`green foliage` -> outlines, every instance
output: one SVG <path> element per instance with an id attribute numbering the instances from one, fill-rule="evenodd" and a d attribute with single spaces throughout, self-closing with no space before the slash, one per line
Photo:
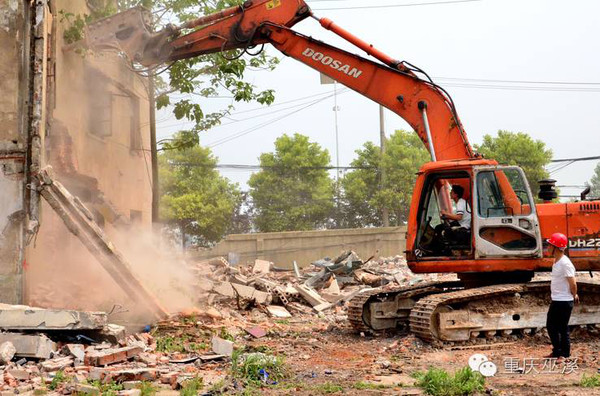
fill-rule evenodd
<path id="1" fill-rule="evenodd" d="M 219 124 L 222 118 L 230 113 L 234 106 L 230 105 L 216 111 L 206 113 L 197 98 L 207 98 L 226 95 L 231 95 L 234 101 L 255 102 L 268 105 L 274 101 L 274 91 L 269 89 L 261 90 L 251 83 L 244 81 L 245 73 L 250 69 L 272 71 L 279 62 L 277 58 L 270 57 L 263 52 L 255 56 L 244 56 L 234 59 L 238 51 L 228 51 L 223 54 L 211 54 L 175 61 L 169 68 L 165 79 L 160 76 L 155 76 L 155 93 L 157 109 L 171 107 L 176 119 L 185 119 L 193 122 L 193 126 L 189 132 L 196 134 Z M 178 25 L 186 21 L 229 7 L 241 4 L 242 0 L 117 0 L 119 11 L 140 5 L 152 11 L 155 17 L 154 24 L 155 30 L 159 30 L 168 24 Z M 193 147 L 194 143 L 190 140 L 183 140 L 184 148 Z"/>
<path id="2" fill-rule="evenodd" d="M 212 384 L 212 385 L 208 390 L 207 394 L 218 395 L 223 394 L 223 391 L 225 387 L 225 381 L 226 380 L 222 379 Z"/>
<path id="3" fill-rule="evenodd" d="M 248 184 L 251 188 L 250 193 L 253 200 L 255 211 L 255 226 L 262 232 L 269 232 L 307 230 L 317 229 L 325 225 L 333 209 L 333 185 L 325 167 L 329 166 L 330 158 L 328 151 L 322 148 L 316 143 L 311 143 L 306 135 L 295 134 L 291 136 L 286 134 L 275 141 L 275 152 L 261 154 L 260 159 L 261 170 L 251 176 Z"/>
<path id="4" fill-rule="evenodd" d="M 66 44 L 72 44 L 83 39 L 84 37 L 84 28 L 86 24 L 91 22 L 91 18 L 88 14 L 80 15 L 76 15 L 72 13 L 68 12 L 64 10 L 59 10 L 60 22 L 66 25 L 63 32 L 63 38 Z"/>
<path id="5" fill-rule="evenodd" d="M 371 142 L 365 143 L 362 149 L 356 151 L 358 156 L 350 165 L 357 167 L 362 167 L 368 169 L 358 169 L 348 173 L 342 180 L 342 184 L 344 192 L 344 227 L 355 227 L 382 226 L 382 208 L 388 208 L 390 215 L 390 225 L 402 225 L 407 219 L 417 171 L 430 157 L 418 136 L 413 132 L 398 130 L 386 141 L 386 149 L 382 159 L 380 148 Z M 385 180 L 382 187 L 379 170 L 382 165 L 385 171 Z"/>
<path id="6" fill-rule="evenodd" d="M 62 370 L 58 370 L 60 371 L 57 371 L 51 382 L 48 386 L 49 389 L 53 391 L 57 389 L 61 384 L 66 382 L 69 381 L 69 377 L 65 375 L 65 374 Z"/>
<path id="7" fill-rule="evenodd" d="M 545 143 L 540 140 L 533 140 L 528 134 L 521 132 L 516 133 L 499 130 L 497 136 L 485 135 L 482 144 L 474 146 L 476 150 L 487 158 L 496 160 L 498 163 L 506 165 L 516 165 L 522 168 L 526 175 L 533 194 L 536 195 L 539 188 L 538 181 L 548 178 L 549 174 L 544 167 L 549 164 L 552 159 L 552 150 L 546 148 Z"/>
<path id="8" fill-rule="evenodd" d="M 162 336 L 156 338 L 156 350 L 159 352 L 169 353 L 178 352 L 185 352 L 205 350 L 208 349 L 208 345 L 205 343 L 190 342 L 191 336 L 184 334 L 178 337 L 174 337 L 169 335 Z"/>
<path id="9" fill-rule="evenodd" d="M 263 372 L 267 374 L 267 384 L 280 381 L 288 377 L 288 373 L 282 358 L 261 352 L 246 353 L 244 349 L 239 349 L 234 351 L 232 358 L 232 374 L 233 378 L 244 381 L 247 385 L 254 386 L 263 384 L 264 377 Z"/>
<path id="10" fill-rule="evenodd" d="M 180 391 L 180 395 L 183 396 L 194 396 L 198 395 L 198 392 L 204 387 L 203 380 L 201 377 L 196 377 L 185 382 L 183 385 L 182 389 Z"/>
<path id="11" fill-rule="evenodd" d="M 156 351 L 165 353 L 180 352 L 184 352 L 185 350 L 184 342 L 181 338 L 177 338 L 170 336 L 164 336 L 156 339 Z"/>
<path id="12" fill-rule="evenodd" d="M 222 238 L 229 226 L 235 209 L 240 198 L 240 194 L 237 185 L 230 183 L 226 178 L 222 177 L 214 167 L 218 159 L 212 155 L 210 149 L 196 145 L 192 147 L 179 150 L 169 150 L 159 155 L 159 162 L 161 198 L 161 213 L 163 218 L 172 224 L 176 224 L 184 234 L 191 235 L 196 245 L 207 246 L 218 241 Z"/>
<path id="13" fill-rule="evenodd" d="M 96 380 L 91 383 L 91 385 L 99 389 L 102 396 L 116 396 L 120 390 L 124 390 L 124 386 L 122 384 L 111 381 L 106 383 Z"/>
<path id="14" fill-rule="evenodd" d="M 582 387 L 589 388 L 600 387 L 600 375 L 598 374 L 593 374 L 590 376 L 588 376 L 584 373 L 580 381 L 579 385 Z"/>
<path id="15" fill-rule="evenodd" d="M 354 383 L 352 387 L 355 389 L 360 390 L 375 390 L 388 389 L 392 387 L 392 386 L 381 384 L 377 384 L 361 381 Z"/>
<path id="16" fill-rule="evenodd" d="M 436 396 L 453 396 L 472 395 L 485 390 L 485 379 L 480 373 L 472 371 L 468 366 L 459 370 L 452 376 L 444 370 L 435 368 L 431 368 L 425 373 L 419 372 L 414 375 L 417 380 L 416 386 L 421 387 L 426 394 Z"/>
<path id="17" fill-rule="evenodd" d="M 116 9 L 113 5 L 113 0 L 88 0 L 87 3 L 90 9 L 90 14 L 75 14 L 63 10 L 59 10 L 60 22 L 65 25 L 63 33 L 63 37 L 66 44 L 72 44 L 85 38 L 84 35 L 84 31 L 85 25 L 115 13 Z"/>
<path id="18" fill-rule="evenodd" d="M 591 189 L 590 193 L 590 197 L 596 198 L 600 198 L 600 162 L 596 167 L 594 171 L 594 174 L 591 179 L 589 183 Z"/>
<path id="19" fill-rule="evenodd" d="M 317 391 L 317 392 L 327 394 L 343 392 L 345 390 L 344 389 L 341 385 L 330 382 L 324 382 L 326 383 L 316 385 L 312 387 L 311 386 L 312 390 Z"/>
<path id="20" fill-rule="evenodd" d="M 152 382 L 146 381 L 142 381 L 137 387 L 140 391 L 141 392 L 141 396 L 152 396 L 156 394 L 158 390 L 158 388 L 154 386 Z"/>
<path id="21" fill-rule="evenodd" d="M 225 327 L 221 327 L 219 334 L 219 337 L 225 340 L 231 341 L 235 341 L 235 337 L 229 333 L 227 329 Z"/>

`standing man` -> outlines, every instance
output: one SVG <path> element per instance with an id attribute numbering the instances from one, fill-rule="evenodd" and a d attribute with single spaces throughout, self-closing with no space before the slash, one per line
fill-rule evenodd
<path id="1" fill-rule="evenodd" d="M 568 244 L 567 237 L 561 233 L 555 233 L 547 241 L 550 246 L 550 252 L 555 260 L 552 268 L 551 283 L 551 304 L 547 316 L 547 330 L 553 346 L 552 354 L 547 357 L 560 358 L 568 358 L 570 355 L 570 341 L 568 324 L 574 304 L 579 302 L 579 298 L 577 294 L 577 286 L 575 278 L 575 268 L 569 258 L 565 255 L 564 251 Z"/>

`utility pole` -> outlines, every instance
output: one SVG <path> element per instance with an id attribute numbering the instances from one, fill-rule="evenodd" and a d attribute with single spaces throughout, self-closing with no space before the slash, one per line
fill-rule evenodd
<path id="1" fill-rule="evenodd" d="M 151 168 L 152 172 L 152 180 L 151 184 L 152 190 L 152 223 L 159 223 L 159 192 L 158 169 L 157 147 L 156 128 L 156 111 L 155 96 L 154 73 L 152 70 L 149 74 L 148 87 L 149 109 L 150 135 Z"/>
<path id="2" fill-rule="evenodd" d="M 339 108 L 337 104 L 337 82 L 334 81 L 334 108 L 333 108 L 335 116 L 335 131 L 336 153 L 336 180 L 339 184 L 340 167 L 339 158 L 339 147 L 338 114 Z"/>
<path id="3" fill-rule="evenodd" d="M 380 188 L 383 189 L 385 185 L 386 175 L 385 168 L 383 162 L 384 155 L 385 151 L 385 127 L 384 112 L 384 108 L 381 104 L 379 107 L 380 125 L 380 150 L 381 154 L 380 169 Z M 382 211 L 382 219 L 384 227 L 389 227 L 389 209 L 385 205 Z"/>

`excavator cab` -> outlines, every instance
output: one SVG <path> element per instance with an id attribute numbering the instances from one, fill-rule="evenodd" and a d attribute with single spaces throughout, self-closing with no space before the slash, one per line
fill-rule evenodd
<path id="1" fill-rule="evenodd" d="M 475 258 L 494 258 L 503 257 L 512 258 L 516 257 L 541 258 L 543 253 L 541 233 L 534 200 L 526 178 L 521 168 L 512 166 L 485 166 L 473 168 L 474 178 L 473 188 L 476 199 L 474 206 L 473 227 L 476 231 L 475 244 Z"/>
<path id="2" fill-rule="evenodd" d="M 450 260 L 472 260 L 487 258 L 542 258 L 542 243 L 539 223 L 533 198 L 523 171 L 517 167 L 492 165 L 467 166 L 463 167 L 457 166 L 456 161 L 448 163 L 431 163 L 426 165 L 419 175 L 413 199 L 413 207 L 417 205 L 416 218 L 416 234 L 413 247 L 408 256 L 419 262 Z M 442 216 L 442 212 L 456 213 L 456 201 L 451 199 L 450 188 L 455 185 L 462 187 L 467 212 L 464 216 L 471 221 L 462 222 L 450 221 Z"/>
<path id="3" fill-rule="evenodd" d="M 424 257 L 472 257 L 471 224 L 465 223 L 461 224 L 454 220 L 450 220 L 441 213 L 446 212 L 456 213 L 456 203 L 451 198 L 451 186 L 461 186 L 464 192 L 461 198 L 467 202 L 466 207 L 467 212 L 472 212 L 471 193 L 471 178 L 469 172 L 439 172 L 431 174 L 427 177 L 422 194 L 423 198 L 419 212 L 419 229 L 418 234 L 419 256 Z M 462 216 L 471 217 L 471 213 L 467 213 Z"/>

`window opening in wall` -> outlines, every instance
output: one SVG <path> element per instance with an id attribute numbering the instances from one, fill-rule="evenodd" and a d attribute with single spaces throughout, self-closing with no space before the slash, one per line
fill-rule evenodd
<path id="1" fill-rule="evenodd" d="M 128 144 L 131 151 L 139 151 L 142 147 L 142 140 L 140 128 L 140 107 L 139 98 L 131 91 L 93 67 L 88 67 L 86 75 L 89 88 L 95 94 L 91 95 L 89 105 L 90 119 L 89 131 L 94 135 L 101 138 L 113 137 L 121 141 L 124 145 Z"/>
<path id="2" fill-rule="evenodd" d="M 130 210 L 130 220 L 132 224 L 138 224 L 142 222 L 142 211 L 136 210 Z"/>

